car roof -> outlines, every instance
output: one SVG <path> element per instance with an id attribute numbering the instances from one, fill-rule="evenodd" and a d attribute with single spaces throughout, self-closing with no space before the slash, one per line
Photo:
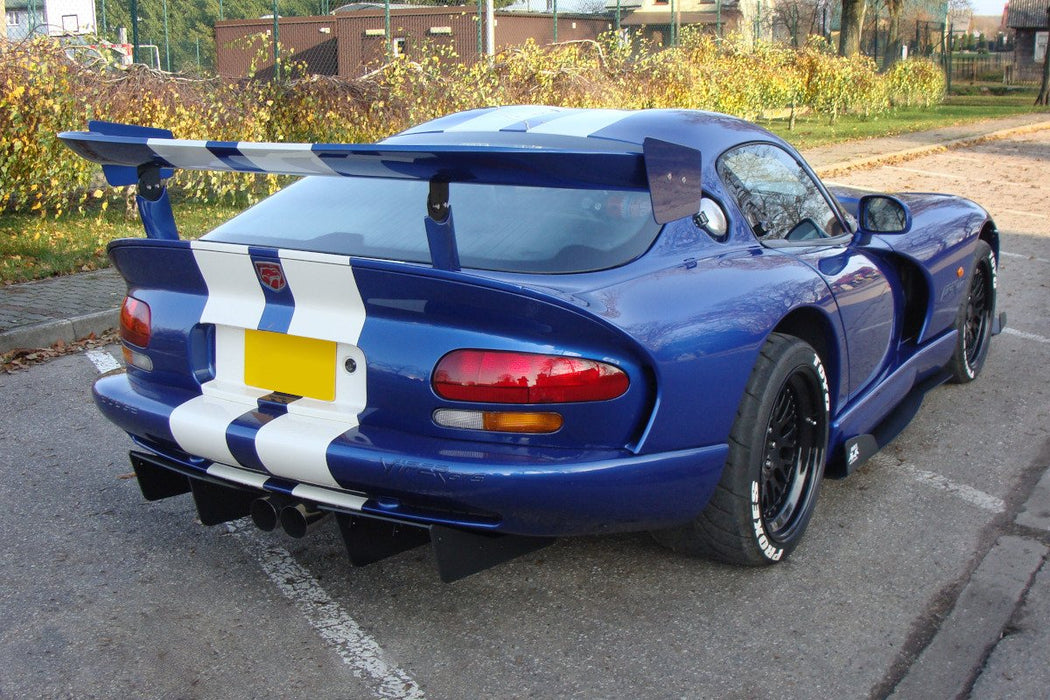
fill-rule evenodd
<path id="1" fill-rule="evenodd" d="M 741 119 L 718 113 L 695 110 L 674 109 L 626 110 L 565 108 L 542 105 L 516 105 L 476 109 L 447 115 L 410 128 L 383 141 L 392 144 L 459 144 L 540 148 L 577 148 L 640 151 L 645 138 L 657 138 L 695 148 L 703 153 L 718 155 L 735 144 L 752 141 L 772 141 L 786 146 L 782 140 L 761 127 Z"/>

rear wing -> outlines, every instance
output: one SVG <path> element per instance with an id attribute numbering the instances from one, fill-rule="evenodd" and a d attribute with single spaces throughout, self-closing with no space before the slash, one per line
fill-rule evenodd
<path id="1" fill-rule="evenodd" d="M 437 237 L 445 240 L 436 247 L 431 235 L 431 246 L 435 267 L 459 268 L 447 196 L 449 182 L 589 189 L 622 189 L 649 190 L 655 221 L 661 224 L 698 213 L 701 197 L 701 153 L 695 149 L 651 138 L 645 139 L 641 152 L 626 142 L 621 150 L 610 150 L 608 140 L 593 149 L 538 148 L 470 145 L 327 144 L 198 141 L 175 139 L 171 131 L 91 120 L 88 132 L 64 132 L 57 135 L 68 147 L 86 159 L 101 164 L 108 182 L 113 186 L 137 184 L 148 236 L 177 237 L 163 181 L 177 169 L 227 171 L 305 176 L 312 175 L 424 180 L 432 184 L 427 206 L 429 236 L 432 223 L 445 228 Z"/>

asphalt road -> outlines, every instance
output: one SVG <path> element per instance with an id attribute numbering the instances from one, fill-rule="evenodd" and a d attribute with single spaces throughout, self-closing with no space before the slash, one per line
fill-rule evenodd
<path id="1" fill-rule="evenodd" d="M 1045 131 L 837 177 L 836 182 L 875 188 L 952 192 L 971 197 L 991 210 L 1004 234 L 999 303 L 1009 315 L 1010 331 L 995 339 L 983 376 L 974 385 L 938 387 L 899 439 L 847 480 L 826 482 L 804 543 L 785 564 L 756 571 L 673 556 L 644 535 L 572 539 L 448 586 L 439 582 L 426 548 L 358 570 L 349 569 L 334 522 L 327 522 L 303 541 L 241 525 L 206 528 L 197 523 L 189 496 L 151 504 L 142 501 L 125 456 L 131 442 L 93 409 L 88 388 L 107 356 L 76 354 L 0 378 L 0 531 L 0 697 L 309 697 L 313 698 L 612 697 L 865 697 L 886 695 L 904 678 L 986 554 L 1011 523 L 1050 461 L 1050 236 L 1045 228 L 1050 202 L 1050 132 Z"/>

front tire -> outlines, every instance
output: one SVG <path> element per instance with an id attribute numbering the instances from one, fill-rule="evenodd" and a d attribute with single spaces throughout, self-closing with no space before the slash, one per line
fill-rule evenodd
<path id="1" fill-rule="evenodd" d="M 967 295 L 962 299 L 955 323 L 958 337 L 955 351 L 947 367 L 954 383 L 967 383 L 976 379 L 984 365 L 988 353 L 996 305 L 997 263 L 994 253 L 985 241 L 979 240 L 976 245 Z"/>
<path id="2" fill-rule="evenodd" d="M 765 565 L 783 560 L 799 544 L 813 511 L 823 474 L 828 436 L 830 396 L 825 370 L 819 355 L 803 340 L 773 332 L 765 344 L 750 377 L 731 432 L 727 462 L 715 492 L 706 508 L 689 524 L 653 533 L 658 541 L 676 551 L 743 565 Z"/>

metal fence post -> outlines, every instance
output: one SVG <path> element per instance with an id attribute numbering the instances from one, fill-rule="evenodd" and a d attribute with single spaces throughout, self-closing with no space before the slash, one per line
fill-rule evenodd
<path id="1" fill-rule="evenodd" d="M 279 32 L 278 9 L 278 0 L 273 0 L 273 6 L 272 10 L 273 20 L 273 47 L 274 73 L 275 79 L 280 80 L 279 51 Z"/>

